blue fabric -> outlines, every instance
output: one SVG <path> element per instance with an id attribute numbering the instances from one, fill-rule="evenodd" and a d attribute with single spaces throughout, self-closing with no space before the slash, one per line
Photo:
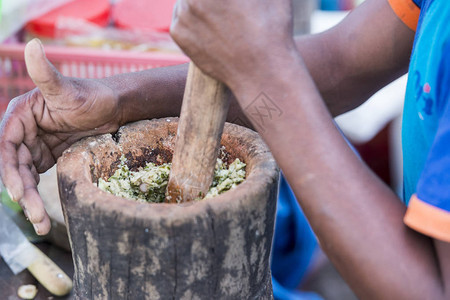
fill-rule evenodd
<path id="1" fill-rule="evenodd" d="M 417 195 L 419 199 L 439 208 L 450 212 L 450 118 L 450 106 L 449 102 L 450 98 L 450 38 L 446 43 L 443 48 L 445 54 L 438 69 L 438 77 L 440 82 L 445 83 L 437 86 L 436 97 L 436 110 L 444 113 L 437 113 L 441 115 L 438 129 L 423 171 L 418 183 L 417 190 Z"/>
<path id="2" fill-rule="evenodd" d="M 272 249 L 271 265 L 273 289 L 275 299 L 282 300 L 317 300 L 322 298 L 315 293 L 298 291 L 297 288 L 304 278 L 312 261 L 314 254 L 319 248 L 317 240 L 293 192 L 283 174 L 281 172 L 280 186 L 277 205 L 277 210 L 274 239 Z M 336 123 L 334 123 L 344 139 L 355 154 L 360 158 L 358 152 L 348 140 Z"/>
<path id="3" fill-rule="evenodd" d="M 278 300 L 322 300 L 322 297 L 321 297 L 315 293 L 311 292 L 308 292 L 300 291 L 292 289 L 288 289 L 279 284 L 274 278 L 272 281 L 274 293 L 274 298 Z"/>
<path id="4" fill-rule="evenodd" d="M 320 5 L 320 9 L 323 10 L 339 10 L 339 1 L 335 0 L 321 0 Z"/>
<path id="5" fill-rule="evenodd" d="M 449 60 L 450 50 L 449 46 L 450 36 L 450 2 L 446 0 L 423 0 L 417 2 L 421 8 L 421 12 L 418 25 L 410 64 L 403 118 L 402 134 L 404 167 L 404 200 L 407 204 L 413 193 L 417 193 L 421 200 L 440 207 L 449 205 L 442 200 L 428 198 L 435 196 L 430 193 L 430 189 L 435 189 L 435 194 L 440 193 L 444 196 L 448 194 L 450 182 L 446 175 L 450 167 L 445 158 L 449 152 L 444 151 L 445 145 L 450 146 L 446 131 L 450 129 L 446 126 L 450 119 L 450 115 L 446 110 L 449 97 L 449 87 L 450 83 L 448 75 L 450 69 Z M 439 176 L 439 185 L 434 185 Z M 419 179 L 421 183 L 418 190 Z M 427 197 L 422 199 L 420 195 Z"/>
<path id="6" fill-rule="evenodd" d="M 422 6 L 422 4 L 423 0 L 413 0 L 413 1 L 420 9 Z"/>
<path id="7" fill-rule="evenodd" d="M 314 253 L 318 248 L 318 244 L 314 234 L 296 199 L 294 194 L 283 175 L 281 174 L 274 238 L 272 250 L 271 264 L 273 288 L 275 299 L 292 300 L 296 299 L 311 300 L 322 299 L 314 293 L 301 292 L 296 289 L 300 284 L 308 269 Z"/>

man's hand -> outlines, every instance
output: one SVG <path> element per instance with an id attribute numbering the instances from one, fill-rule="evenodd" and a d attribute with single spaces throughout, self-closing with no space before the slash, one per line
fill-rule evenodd
<path id="1" fill-rule="evenodd" d="M 223 82 L 232 88 L 237 84 L 244 85 L 243 81 L 251 81 L 253 76 L 262 76 L 261 72 L 274 62 L 277 57 L 285 56 L 297 51 L 292 34 L 292 24 L 291 1 L 287 0 L 274 1 L 266 0 L 254 0 L 244 1 L 236 0 L 224 1 L 202 0 L 178 0 L 175 9 L 171 29 L 171 35 L 177 43 L 199 68 L 213 77 Z"/>
<path id="2" fill-rule="evenodd" d="M 39 173 L 46 171 L 55 164 L 57 159 L 67 147 L 76 141 L 86 136 L 116 131 L 120 125 L 121 112 L 119 105 L 118 97 L 113 90 L 98 80 L 87 80 L 63 77 L 46 59 L 42 46 L 38 40 L 33 40 L 25 47 L 25 59 L 29 75 L 38 88 L 14 99 L 10 103 L 1 124 L 0 133 L 0 176 L 11 198 L 21 205 L 27 218 L 32 222 L 38 234 L 47 234 L 50 228 L 50 221 L 37 190 L 37 185 L 39 181 Z"/>

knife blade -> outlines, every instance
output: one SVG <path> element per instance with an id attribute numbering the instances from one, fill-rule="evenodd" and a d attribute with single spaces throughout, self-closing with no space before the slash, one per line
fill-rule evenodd
<path id="1" fill-rule="evenodd" d="M 0 203 L 0 254 L 3 258 L 14 274 L 17 274 L 26 268 L 36 259 L 37 255 L 31 244 L 15 223 L 11 220 L 5 211 L 3 205 Z"/>
<path id="2" fill-rule="evenodd" d="M 12 221 L 4 210 L 4 207 L 0 203 L 0 254 L 15 275 L 27 268 L 30 272 L 48 291 L 57 296 L 62 296 L 68 294 L 72 288 L 72 281 L 56 264 L 34 245 L 30 243 L 18 226 Z"/>

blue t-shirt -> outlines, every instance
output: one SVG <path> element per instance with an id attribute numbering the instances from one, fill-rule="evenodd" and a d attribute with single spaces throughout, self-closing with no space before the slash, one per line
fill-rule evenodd
<path id="1" fill-rule="evenodd" d="M 307 220 L 302 211 L 292 190 L 283 175 L 281 174 L 278 198 L 274 237 L 271 256 L 271 267 L 274 298 L 278 300 L 319 300 L 322 298 L 313 293 L 302 292 L 297 289 L 303 278 L 306 274 L 318 245 L 316 238 Z"/>
<path id="2" fill-rule="evenodd" d="M 450 0 L 418 0 L 413 2 L 420 8 L 420 15 L 417 26 L 415 39 L 410 63 L 403 118 L 402 134 L 404 169 L 404 200 L 408 207 L 405 217 L 405 223 L 412 228 L 420 232 L 435 238 L 450 242 L 450 84 Z M 413 0 L 396 0 L 410 3 Z"/>

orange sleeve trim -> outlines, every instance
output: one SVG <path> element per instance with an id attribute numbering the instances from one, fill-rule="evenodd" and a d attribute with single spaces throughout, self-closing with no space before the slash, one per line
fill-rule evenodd
<path id="1" fill-rule="evenodd" d="M 403 22 L 406 25 L 412 30 L 415 31 L 419 20 L 420 10 L 415 4 L 412 0 L 388 0 L 389 3 L 394 12 Z"/>
<path id="2" fill-rule="evenodd" d="M 404 218 L 404 223 L 411 228 L 426 235 L 446 242 L 450 242 L 450 212 L 449 212 L 426 203 L 422 201 L 415 195 L 413 195 L 410 200 L 407 211 Z"/>

